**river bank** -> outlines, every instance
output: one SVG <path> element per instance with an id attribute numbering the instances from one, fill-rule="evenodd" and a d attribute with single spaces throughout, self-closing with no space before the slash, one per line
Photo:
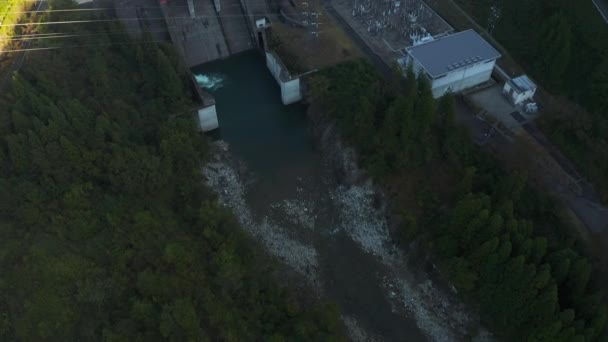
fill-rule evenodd
<path id="1" fill-rule="evenodd" d="M 465 306 L 455 292 L 454 288 L 438 271 L 432 262 L 431 255 L 424 251 L 420 251 L 415 240 L 411 243 L 408 250 L 398 247 L 395 234 L 400 227 L 400 219 L 394 215 L 394 203 L 383 186 L 374 184 L 367 172 L 360 167 L 356 150 L 344 143 L 335 120 L 327 117 L 318 104 L 313 102 L 308 106 L 307 115 L 310 120 L 311 131 L 320 149 L 334 173 L 337 182 L 344 187 L 360 186 L 366 188 L 371 206 L 377 211 L 386 227 L 384 238 L 381 244 L 376 244 L 375 248 L 367 248 L 382 258 L 384 262 L 392 266 L 396 272 L 412 283 L 401 283 L 401 294 L 406 298 L 406 293 L 412 296 L 411 301 L 405 305 L 407 310 L 415 312 L 416 322 L 427 322 L 431 318 L 424 315 L 440 317 L 446 321 L 453 321 L 446 324 L 459 341 L 466 336 L 477 341 L 492 340 L 491 336 L 480 324 L 476 313 Z M 430 334 L 431 340 L 450 340 L 446 335 Z M 437 327 L 430 324 L 421 328 L 428 333 Z M 394 296 L 393 287 L 389 283 L 389 294 Z M 420 305 L 426 298 L 428 306 Z"/>
<path id="2" fill-rule="evenodd" d="M 338 185 L 330 191 L 330 200 L 339 207 L 339 223 L 330 231 L 315 237 L 292 230 L 289 226 L 298 226 L 311 229 L 313 234 L 320 214 L 320 208 L 304 198 L 287 199 L 272 205 L 274 212 L 259 218 L 247 200 L 248 192 L 254 187 L 253 174 L 243 171 L 242 162 L 235 161 L 227 144 L 221 141 L 214 143 L 214 159 L 203 171 L 210 187 L 217 192 L 221 204 L 231 209 L 247 232 L 264 246 L 267 251 L 304 279 L 320 299 L 336 301 L 343 311 L 342 317 L 354 341 L 382 340 L 399 340 L 402 332 L 392 330 L 392 325 L 414 325 L 422 332 L 422 336 L 409 334 L 410 340 L 457 341 L 477 333 L 476 340 L 487 340 L 487 332 L 471 333 L 478 328 L 476 321 L 471 319 L 465 307 L 451 294 L 446 293 L 425 274 L 423 269 L 411 269 L 412 261 L 394 245 L 389 234 L 388 223 L 383 210 L 376 208 L 378 195 L 370 181 L 364 181 L 359 185 Z M 378 313 L 386 303 L 394 315 L 388 323 L 384 317 L 383 322 L 377 321 L 371 316 Z"/>
<path id="3" fill-rule="evenodd" d="M 417 260 L 408 261 L 409 255 L 397 248 L 390 235 L 389 204 L 380 188 L 374 185 L 357 165 L 355 151 L 342 144 L 334 124 L 305 108 L 287 107 L 290 114 L 277 112 L 271 115 L 268 109 L 256 115 L 254 107 L 232 108 L 233 114 L 220 110 L 230 97 L 221 90 L 215 91 L 223 141 L 214 142 L 214 158 L 203 171 L 211 188 L 217 191 L 220 203 L 232 210 L 244 228 L 274 256 L 296 273 L 314 289 L 318 297 L 336 303 L 353 340 L 403 341 L 456 341 L 468 336 L 487 336 L 477 333 L 477 319 L 471 318 L 454 294 L 446 293 L 425 273 L 424 267 L 411 267 L 421 263 Z M 254 89 L 234 89 L 231 93 L 242 97 L 243 103 L 274 101 L 252 93 Z M 226 69 L 225 84 L 243 84 L 232 64 L 232 73 Z M 253 82 L 251 88 L 261 88 L 260 83 Z M 257 82 L 264 79 L 264 75 L 255 75 Z M 206 70 L 218 74 L 218 68 Z M 272 82 L 267 87 L 277 87 Z"/>

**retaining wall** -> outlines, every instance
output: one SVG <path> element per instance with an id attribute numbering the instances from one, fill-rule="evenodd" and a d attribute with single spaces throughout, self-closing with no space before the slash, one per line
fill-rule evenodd
<path id="1" fill-rule="evenodd" d="M 266 59 L 266 64 L 271 73 L 279 85 L 281 90 L 281 96 L 283 104 L 286 105 L 300 101 L 303 97 L 302 95 L 300 77 L 293 78 L 274 51 L 265 51 Z"/>
<path id="2" fill-rule="evenodd" d="M 219 125 L 215 103 L 215 100 L 212 95 L 200 88 L 193 74 L 189 71 L 190 80 L 191 80 L 190 84 L 193 91 L 193 99 L 199 106 L 195 109 L 198 120 L 199 127 L 201 131 L 206 132 L 219 128 Z"/>

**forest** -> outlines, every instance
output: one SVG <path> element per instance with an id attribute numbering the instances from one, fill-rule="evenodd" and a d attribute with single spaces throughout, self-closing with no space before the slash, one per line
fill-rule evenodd
<path id="1" fill-rule="evenodd" d="M 432 253 L 433 259 L 466 301 L 479 310 L 483 323 L 488 325 L 500 339 L 510 341 L 598 341 L 604 331 L 608 316 L 603 289 L 593 275 L 593 265 L 584 254 L 581 244 L 573 235 L 556 201 L 531 187 L 524 173 L 506 173 L 495 160 L 471 143 L 467 131 L 454 122 L 453 98 L 447 96 L 435 101 L 425 78 L 416 78 L 411 69 L 407 71 L 406 84 L 401 84 L 401 70 L 395 67 L 392 80 L 383 81 L 368 62 L 360 61 L 340 65 L 323 71 L 311 81 L 312 98 L 320 103 L 328 117 L 337 122 L 344 139 L 357 148 L 361 162 L 376 181 L 390 191 L 396 213 L 402 218 L 395 233 L 404 246 L 417 242 Z M 399 186 L 409 180 L 410 186 Z"/>
<path id="2" fill-rule="evenodd" d="M 92 26 L 85 23 L 61 26 L 62 33 L 74 33 L 72 38 L 39 41 L 37 47 L 56 46 L 61 48 L 29 53 L 27 62 L 0 97 L 0 341 L 338 341 L 345 340 L 335 305 L 315 302 L 314 296 L 279 280 L 279 268 L 242 231 L 231 214 L 217 204 L 215 197 L 205 185 L 200 169 L 209 153 L 207 140 L 197 130 L 188 80 L 172 47 L 129 38 L 114 20 Z M 41 20 L 105 19 L 71 12 L 54 12 Z M 54 8 L 66 9 L 74 6 L 70 2 L 53 3 Z M 49 24 L 38 28 L 40 33 L 54 32 Z"/>
<path id="3" fill-rule="evenodd" d="M 591 1 L 571 1 L 567 0 L 549 1 L 521 0 L 457 0 L 474 16 L 475 20 L 488 30 L 548 91 L 562 98 L 553 104 L 547 104 L 546 112 L 541 118 L 540 124 L 545 133 L 596 187 L 604 202 L 608 201 L 608 115 L 608 25 L 601 17 Z M 568 99 L 577 105 L 570 104 L 562 99 Z"/>

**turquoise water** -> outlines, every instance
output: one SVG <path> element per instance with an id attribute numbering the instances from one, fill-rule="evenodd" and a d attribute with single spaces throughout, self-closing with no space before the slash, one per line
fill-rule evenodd
<path id="1" fill-rule="evenodd" d="M 230 144 L 232 151 L 245 161 L 251 168 L 268 176 L 273 176 L 285 168 L 309 159 L 314 159 L 317 154 L 314 150 L 312 138 L 307 129 L 306 106 L 299 104 L 282 106 L 280 95 L 280 88 L 265 66 L 263 58 L 255 50 L 218 61 L 193 68 L 194 75 L 198 75 L 199 84 L 207 86 L 207 90 L 215 97 L 220 129 L 218 135 Z"/>

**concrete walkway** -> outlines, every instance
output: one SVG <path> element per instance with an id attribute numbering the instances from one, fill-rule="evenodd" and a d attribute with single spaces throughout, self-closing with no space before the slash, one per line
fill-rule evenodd
<path id="1" fill-rule="evenodd" d="M 511 114 L 517 112 L 517 108 L 508 101 L 502 93 L 502 84 L 495 84 L 495 85 L 479 91 L 472 93 L 468 96 L 473 104 L 478 107 L 483 109 L 496 119 L 503 123 L 507 128 L 515 133 L 521 132 L 521 123 L 516 120 Z"/>

